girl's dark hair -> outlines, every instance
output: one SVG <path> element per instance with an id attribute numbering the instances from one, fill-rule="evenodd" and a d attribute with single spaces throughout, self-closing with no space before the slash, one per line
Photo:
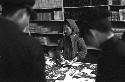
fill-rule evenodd
<path id="1" fill-rule="evenodd" d="M 65 24 L 69 26 L 72 30 L 72 33 L 77 34 L 79 33 L 79 29 L 77 25 L 75 20 L 73 19 L 66 19 L 65 22 Z"/>

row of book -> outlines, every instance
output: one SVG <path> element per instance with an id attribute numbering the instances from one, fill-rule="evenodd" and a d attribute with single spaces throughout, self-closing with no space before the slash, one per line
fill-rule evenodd
<path id="1" fill-rule="evenodd" d="M 112 28 L 113 32 L 116 33 L 123 33 L 125 31 L 125 27 L 123 30 L 123 28 L 119 29 L 121 28 Z"/>
<path id="2" fill-rule="evenodd" d="M 125 0 L 77 0 L 79 1 L 75 0 L 36 0 L 36 2 L 33 8 L 36 9 L 41 8 L 39 9 L 44 8 L 62 8 L 63 6 L 67 7 L 70 6 L 68 7 L 78 6 L 76 7 L 83 6 L 88 6 L 92 5 L 90 6 L 94 5 L 92 6 L 97 5 L 125 5 Z"/>
<path id="3" fill-rule="evenodd" d="M 56 25 L 50 26 L 52 25 L 39 25 L 36 23 L 30 23 L 29 27 L 29 31 L 30 33 L 34 33 L 47 34 L 57 34 L 61 32 L 61 29 L 60 31 L 61 27 L 61 26 Z"/>
<path id="4" fill-rule="evenodd" d="M 39 25 L 36 24 L 38 23 L 30 23 L 29 28 L 29 32 L 32 33 L 38 33 L 43 34 L 41 33 L 46 33 L 50 30 L 47 28 L 43 25 L 39 26 Z"/>
<path id="5" fill-rule="evenodd" d="M 37 18 L 34 20 L 41 21 L 49 21 L 56 20 L 56 21 L 60 20 L 64 20 L 63 13 L 62 11 L 52 11 L 54 12 L 43 13 L 39 13 L 35 14 L 37 15 Z"/>
<path id="6" fill-rule="evenodd" d="M 125 21 L 125 9 L 121 9 L 118 11 L 112 11 L 111 14 L 111 21 Z"/>
<path id="7" fill-rule="evenodd" d="M 63 0 L 64 2 L 63 1 L 64 5 L 63 3 L 64 7 L 74 7 L 87 6 L 92 6 L 105 5 L 125 5 L 125 0 Z"/>
<path id="8" fill-rule="evenodd" d="M 54 31 L 48 27 L 43 25 L 39 25 L 36 23 L 30 23 L 27 33 L 30 33 L 28 34 L 32 35 L 32 33 L 45 34 L 57 34 L 60 33 L 56 30 Z M 58 39 L 57 38 L 53 38 L 55 39 L 48 37 L 50 36 L 41 36 L 37 37 L 39 36 L 33 36 L 40 41 L 41 45 L 52 46 L 57 46 L 58 42 Z"/>
<path id="9" fill-rule="evenodd" d="M 35 20 L 40 21 L 48 21 L 53 20 L 53 18 L 52 13 L 37 13 L 37 19 Z"/>
<path id="10" fill-rule="evenodd" d="M 125 0 L 108 0 L 108 5 L 125 5 Z"/>
<path id="11" fill-rule="evenodd" d="M 124 34 L 125 29 L 123 28 L 119 29 L 121 28 L 112 28 L 113 31 L 116 37 L 121 38 L 122 38 L 123 32 Z"/>
<path id="12" fill-rule="evenodd" d="M 48 8 L 62 8 L 63 6 L 63 0 L 36 0 L 35 4 L 33 8 L 34 9 Z"/>
<path id="13" fill-rule="evenodd" d="M 98 5 L 125 5 L 125 0 L 77 0 L 79 1 L 75 0 L 36 0 L 36 4 L 35 4 L 34 8 L 56 8 L 54 7 L 59 8 L 63 6 L 71 6 L 69 7 L 74 6 L 83 6 Z"/>

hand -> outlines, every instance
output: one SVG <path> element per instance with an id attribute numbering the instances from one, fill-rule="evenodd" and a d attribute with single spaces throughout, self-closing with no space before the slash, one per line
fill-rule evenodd
<path id="1" fill-rule="evenodd" d="M 78 59 L 78 57 L 75 57 L 71 62 L 73 63 L 77 61 Z"/>

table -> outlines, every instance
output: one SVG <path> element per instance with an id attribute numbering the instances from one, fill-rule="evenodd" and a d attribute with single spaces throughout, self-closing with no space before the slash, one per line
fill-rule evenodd
<path id="1" fill-rule="evenodd" d="M 97 64 L 85 63 L 79 62 L 75 62 L 71 64 L 67 61 L 68 62 L 63 63 L 63 65 L 57 65 L 51 58 L 47 58 L 49 59 L 46 59 L 46 76 L 47 82 L 72 82 L 70 81 L 75 82 L 95 82 L 95 78 L 97 73 Z"/>

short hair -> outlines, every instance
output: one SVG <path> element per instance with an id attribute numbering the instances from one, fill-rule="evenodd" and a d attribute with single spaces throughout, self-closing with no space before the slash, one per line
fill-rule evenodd
<path id="1" fill-rule="evenodd" d="M 31 8 L 29 7 L 31 7 L 35 4 L 35 0 L 12 0 L 14 1 L 10 0 L 0 0 L 0 4 L 2 5 L 2 15 L 4 16 L 8 15 L 12 15 L 18 11 L 20 9 L 26 8 L 29 15 L 32 11 L 33 12 Z"/>
<path id="2" fill-rule="evenodd" d="M 89 8 L 84 8 L 84 10 L 79 17 L 77 23 L 78 26 L 80 31 L 80 36 L 81 34 L 83 38 L 85 35 L 89 35 L 90 33 L 89 29 L 94 29 L 104 33 L 109 33 L 107 32 L 111 31 L 111 26 L 112 28 L 111 23 L 108 18 L 109 16 L 110 18 L 110 11 L 109 13 L 108 9 L 106 9 L 99 7 L 87 7 Z"/>
<path id="3" fill-rule="evenodd" d="M 12 7 L 8 9 L 4 9 L 3 7 L 2 12 L 2 16 L 7 16 L 7 15 L 11 16 L 19 10 L 22 9 L 26 9 L 26 11 L 28 15 L 35 14 L 35 13 L 29 6 L 26 6 L 22 7 Z"/>
<path id="4" fill-rule="evenodd" d="M 2 12 L 2 16 L 11 16 L 19 10 L 23 8 L 19 8 L 15 7 L 15 8 L 4 9 L 3 7 Z"/>

